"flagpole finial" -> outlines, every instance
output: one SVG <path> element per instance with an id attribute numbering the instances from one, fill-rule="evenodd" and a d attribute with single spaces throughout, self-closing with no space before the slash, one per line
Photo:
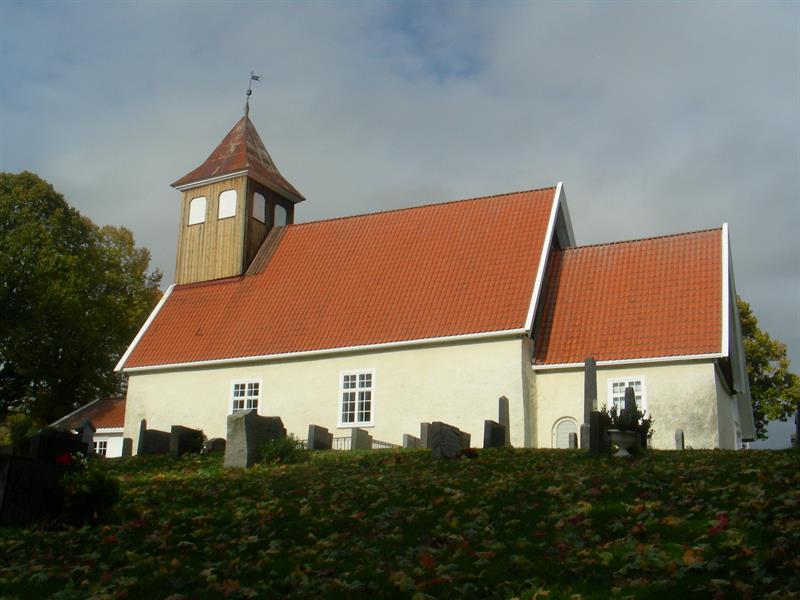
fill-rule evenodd
<path id="1" fill-rule="evenodd" d="M 249 99 L 252 94 L 252 81 L 260 82 L 260 75 L 256 75 L 252 69 L 250 72 L 250 78 L 247 91 L 246 90 L 246 95 L 245 116 L 249 118 Z"/>

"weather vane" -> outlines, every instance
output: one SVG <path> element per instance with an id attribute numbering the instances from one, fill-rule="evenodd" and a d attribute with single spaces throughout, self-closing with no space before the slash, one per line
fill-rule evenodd
<path id="1" fill-rule="evenodd" d="M 252 94 L 252 81 L 260 82 L 260 75 L 256 75 L 252 69 L 250 72 L 250 79 L 248 84 L 248 88 L 246 92 L 246 100 L 245 115 L 249 117 L 249 98 Z"/>

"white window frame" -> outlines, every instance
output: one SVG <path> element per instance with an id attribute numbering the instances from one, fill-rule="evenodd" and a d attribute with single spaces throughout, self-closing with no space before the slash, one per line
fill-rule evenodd
<path id="1" fill-rule="evenodd" d="M 263 383 L 259 377 L 254 379 L 244 379 L 231 381 L 229 397 L 229 414 L 233 414 L 240 411 L 255 409 L 259 415 L 262 404 L 263 392 Z M 258 391 L 256 395 L 250 395 L 248 386 L 254 385 L 258 385 Z M 245 392 L 245 396 L 236 396 L 237 386 L 244 386 Z M 243 398 L 244 404 L 242 408 L 235 408 L 236 401 L 240 398 Z M 248 402 L 255 398 L 255 406 L 248 406 L 251 402 Z"/>
<path id="2" fill-rule="evenodd" d="M 254 192 L 252 199 L 252 217 L 256 220 L 262 223 L 266 223 L 267 209 L 267 202 L 266 197 L 258 192 Z M 258 200 L 260 197 L 261 201 Z"/>
<path id="3" fill-rule="evenodd" d="M 93 442 L 93 451 L 95 455 L 106 457 L 108 449 L 108 440 L 97 440 Z"/>
<path id="4" fill-rule="evenodd" d="M 238 199 L 236 190 L 230 189 L 231 190 L 226 190 L 220 193 L 218 197 L 218 220 L 234 217 L 236 215 L 237 201 Z"/>
<path id="5" fill-rule="evenodd" d="M 375 392 L 376 386 L 375 369 L 352 369 L 340 371 L 339 376 L 339 383 L 337 424 L 339 428 L 350 428 L 373 427 L 375 422 Z M 343 420 L 344 412 L 344 392 L 355 392 L 354 420 L 346 422 Z M 359 397 L 362 392 L 369 392 L 370 411 L 368 420 L 358 420 L 359 408 L 363 401 Z M 356 386 L 352 388 L 345 388 L 345 377 L 356 376 Z M 370 387 L 362 386 L 361 381 L 362 376 L 370 375 Z"/>
<path id="6" fill-rule="evenodd" d="M 206 219 L 207 205 L 207 198 L 203 196 L 193 198 L 189 203 L 188 224 L 190 226 L 196 224 L 204 223 Z M 198 208 L 202 205 L 202 209 Z"/>
<path id="7" fill-rule="evenodd" d="M 645 381 L 645 377 L 640 375 L 630 375 L 632 376 L 609 378 L 607 381 L 607 400 L 606 405 L 609 411 L 614 404 L 614 394 L 613 390 L 614 384 L 624 383 L 622 398 L 621 404 L 617 408 L 624 408 L 624 391 L 625 387 L 629 387 L 639 381 L 640 386 L 640 391 L 637 395 L 641 398 L 637 405 L 642 412 L 647 412 L 647 398 Z"/>

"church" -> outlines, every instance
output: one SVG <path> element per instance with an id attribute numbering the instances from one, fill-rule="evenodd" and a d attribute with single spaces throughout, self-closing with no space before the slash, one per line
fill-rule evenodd
<path id="1" fill-rule="evenodd" d="M 474 446 L 481 443 L 484 419 L 497 419 L 498 397 L 508 398 L 510 444 L 516 447 L 562 448 L 584 420 L 584 361 L 596 360 L 598 406 L 623 403 L 625 387 L 634 387 L 638 405 L 654 418 L 653 448 L 675 448 L 675 430 L 682 429 L 687 447 L 736 449 L 755 436 L 751 402 L 744 360 L 727 226 L 686 233 L 588 246 L 576 246 L 564 185 L 296 224 L 294 211 L 306 198 L 280 173 L 246 112 L 201 165 L 172 184 L 181 195 L 175 279 L 116 366 L 129 377 L 123 434 L 136 446 L 141 419 L 157 430 L 179 425 L 202 429 L 208 437 L 225 437 L 227 416 L 237 410 L 256 409 L 260 415 L 280 416 L 288 431 L 303 439 L 311 423 L 344 437 L 354 428 L 367 429 L 373 438 L 400 445 L 404 433 L 418 434 L 421 422 L 445 421 L 471 434 Z"/>

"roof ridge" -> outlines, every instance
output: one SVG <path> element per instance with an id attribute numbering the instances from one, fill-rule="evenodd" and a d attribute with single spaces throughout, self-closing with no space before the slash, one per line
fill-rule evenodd
<path id="1" fill-rule="evenodd" d="M 557 186 L 545 186 L 547 187 L 536 188 L 483 196 L 445 201 L 400 208 L 390 209 L 366 213 L 321 219 L 287 225 L 288 228 L 296 228 L 302 226 L 335 221 L 357 218 L 397 212 L 409 211 L 444 205 L 471 202 L 527 193 L 541 192 L 547 190 L 555 190 Z"/>
<path id="2" fill-rule="evenodd" d="M 703 233 L 707 233 L 715 231 L 722 231 L 722 227 L 716 227 L 692 231 L 637 238 L 626 240 L 621 240 L 610 242 L 606 242 L 570 247 L 559 249 L 564 252 L 569 251 L 579 250 L 597 247 L 618 245 L 635 243 L 647 241 L 693 235 Z"/>

